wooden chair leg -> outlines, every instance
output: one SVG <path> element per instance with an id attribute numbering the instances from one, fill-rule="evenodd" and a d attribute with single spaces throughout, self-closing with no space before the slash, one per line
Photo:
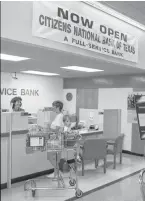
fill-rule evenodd
<path id="1" fill-rule="evenodd" d="M 104 173 L 106 173 L 106 158 L 104 158 Z"/>
<path id="2" fill-rule="evenodd" d="M 116 152 L 114 155 L 114 167 L 112 168 L 116 169 Z"/>
<path id="3" fill-rule="evenodd" d="M 98 166 L 99 160 L 95 159 L 95 168 L 99 167 Z"/>
<path id="4" fill-rule="evenodd" d="M 120 164 L 122 164 L 122 151 L 120 154 Z"/>
<path id="5" fill-rule="evenodd" d="M 82 158 L 82 176 L 84 176 L 84 160 Z"/>

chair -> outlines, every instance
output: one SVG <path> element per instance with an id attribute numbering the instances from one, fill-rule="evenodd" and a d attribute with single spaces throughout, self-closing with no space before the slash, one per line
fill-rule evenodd
<path id="1" fill-rule="evenodd" d="M 82 149 L 82 154 L 80 155 L 82 162 L 82 176 L 84 176 L 84 161 L 87 160 L 95 160 L 95 168 L 97 168 L 98 164 L 98 160 L 101 159 L 105 160 L 104 161 L 104 173 L 106 173 L 106 160 L 107 150 L 106 148 L 107 144 L 106 140 L 102 139 L 89 139 L 85 141 L 81 149 Z"/>
<path id="2" fill-rule="evenodd" d="M 122 151 L 124 136 L 124 134 L 123 134 L 118 137 L 113 141 L 109 140 L 111 141 L 107 141 L 107 145 L 112 145 L 113 147 L 113 149 L 107 148 L 107 155 L 113 155 L 114 157 L 114 167 L 112 168 L 116 169 L 116 158 L 117 154 L 120 154 L 120 164 L 122 164 Z"/>

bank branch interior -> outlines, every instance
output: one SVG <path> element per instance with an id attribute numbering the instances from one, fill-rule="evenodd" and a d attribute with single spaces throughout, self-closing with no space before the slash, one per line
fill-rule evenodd
<path id="1" fill-rule="evenodd" d="M 105 1 L 100 2 L 70 1 L 33 1 L 1 1 L 1 8 L 1 197 L 2 201 L 44 201 L 48 200 L 53 201 L 79 200 L 86 201 L 145 201 L 145 90 L 145 2 Z"/>

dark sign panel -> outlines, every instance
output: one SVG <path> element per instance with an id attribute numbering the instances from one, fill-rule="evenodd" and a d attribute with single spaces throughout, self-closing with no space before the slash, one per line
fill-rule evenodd
<path id="1" fill-rule="evenodd" d="M 145 96 L 140 97 L 139 100 L 137 96 L 137 100 L 138 99 L 136 103 L 136 109 L 138 122 L 140 135 L 141 140 L 145 140 Z"/>

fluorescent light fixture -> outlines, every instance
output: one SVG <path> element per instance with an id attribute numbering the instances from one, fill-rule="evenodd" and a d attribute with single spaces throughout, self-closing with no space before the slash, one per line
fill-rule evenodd
<path id="1" fill-rule="evenodd" d="M 16 61 L 21 61 L 31 59 L 29 58 L 16 56 L 5 54 L 0 54 L 1 58 L 1 60 L 15 61 L 18 62 Z"/>
<path id="2" fill-rule="evenodd" d="M 116 11 L 115 12 L 115 8 L 113 9 L 108 6 L 110 5 L 106 6 L 104 5 L 99 2 L 95 1 L 82 1 L 85 3 L 89 5 L 102 11 L 102 12 L 106 12 L 105 13 L 110 15 L 125 22 L 142 30 L 145 31 L 145 26 L 142 24 L 128 17 L 127 16 L 120 13 Z M 106 3 L 107 5 L 107 2 Z"/>
<path id="3" fill-rule="evenodd" d="M 20 71 L 23 73 L 29 74 L 42 75 L 47 76 L 51 76 L 60 75 L 58 74 L 45 72 L 35 71 L 31 71 L 27 70 L 29 71 Z"/>
<path id="4" fill-rule="evenodd" d="M 104 70 L 95 69 L 83 67 L 75 66 L 70 66 L 66 67 L 60 67 L 68 70 L 71 70 L 84 72 L 97 72 L 102 71 Z"/>

